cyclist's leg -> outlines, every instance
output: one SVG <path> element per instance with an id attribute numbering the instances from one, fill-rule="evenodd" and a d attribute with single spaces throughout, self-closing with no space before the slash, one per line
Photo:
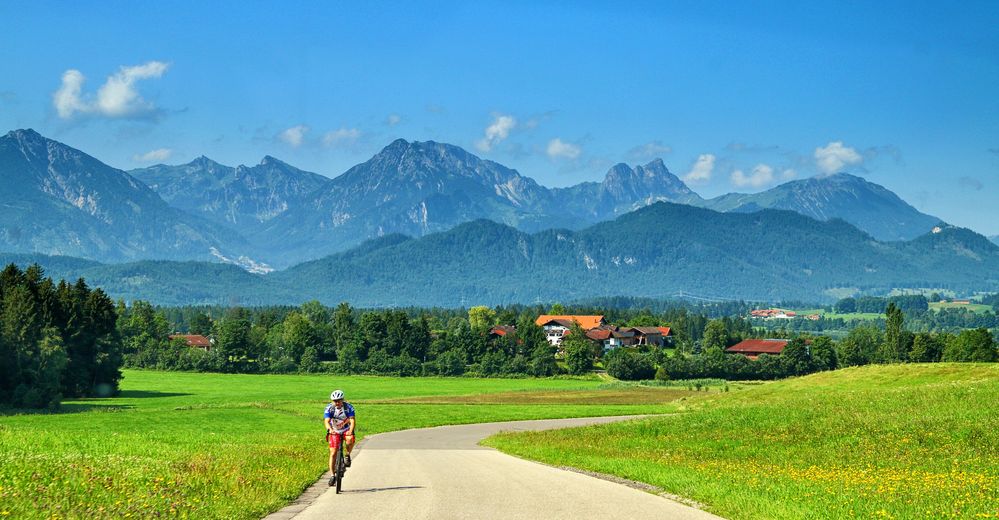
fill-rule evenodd
<path id="1" fill-rule="evenodd" d="M 328 435 L 330 452 L 328 468 L 331 473 L 334 471 L 334 461 L 336 454 L 337 447 L 339 442 L 339 435 L 333 434 Z"/>

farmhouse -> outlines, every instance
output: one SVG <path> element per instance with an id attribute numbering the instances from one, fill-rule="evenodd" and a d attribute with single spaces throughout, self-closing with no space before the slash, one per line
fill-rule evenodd
<path id="1" fill-rule="evenodd" d="M 664 346 L 665 342 L 664 341 L 663 332 L 660 327 L 629 327 L 625 329 L 635 332 L 635 345 L 643 345 Z"/>
<path id="2" fill-rule="evenodd" d="M 562 338 L 575 321 L 584 331 L 595 329 L 606 324 L 604 316 L 600 315 L 589 316 L 579 315 L 542 315 L 537 318 L 535 323 L 543 329 L 550 344 L 557 346 L 561 344 Z"/>
<path id="3" fill-rule="evenodd" d="M 586 331 L 586 336 L 591 340 L 602 345 L 605 352 L 606 351 L 623 346 L 636 345 L 636 335 L 634 331 L 628 329 L 624 329 L 612 326 L 605 325 L 600 327 Z"/>
<path id="4" fill-rule="evenodd" d="M 726 349 L 727 353 L 741 354 L 751 359 L 757 359 L 760 354 L 779 355 L 783 351 L 789 340 L 777 339 L 746 339 Z"/>
<path id="5" fill-rule="evenodd" d="M 203 349 L 201 350 L 209 351 L 214 341 L 202 335 L 189 335 L 175 334 L 168 336 L 168 339 L 172 341 L 178 339 L 184 340 L 189 347 Z"/>
<path id="6" fill-rule="evenodd" d="M 510 335 L 514 335 L 516 331 L 516 327 L 511 325 L 498 325 L 491 328 L 488 333 L 491 338 L 504 337 Z"/>

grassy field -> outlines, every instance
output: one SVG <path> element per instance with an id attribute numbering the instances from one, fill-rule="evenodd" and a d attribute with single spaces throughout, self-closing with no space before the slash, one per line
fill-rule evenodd
<path id="1" fill-rule="evenodd" d="M 665 412 L 677 407 L 666 403 L 681 396 L 675 389 L 614 391 L 615 402 L 599 401 L 601 380 L 344 377 L 281 375 L 234 375 L 136 371 L 126 371 L 121 395 L 115 398 L 68 401 L 60 414 L 0 415 L 0 518 L 119 518 L 160 516 L 202 518 L 258 518 L 295 498 L 325 470 L 327 453 L 323 440 L 322 410 L 333 387 L 343 388 L 359 413 L 359 436 L 398 429 L 487 421 Z M 564 391 L 568 404 L 558 398 Z M 415 396 L 425 400 L 406 401 Z"/>
<path id="2" fill-rule="evenodd" d="M 736 392 L 717 394 L 687 401 L 685 413 L 627 423 L 560 431 L 499 435 L 486 443 L 512 454 L 559 465 L 568 465 L 638 480 L 707 505 L 712 512 L 734 519 L 793 518 L 975 518 L 999 516 L 999 365 L 939 364 L 859 367 L 788 380 Z"/>
<path id="3" fill-rule="evenodd" d="M 968 304 L 957 304 L 949 302 L 933 302 L 929 304 L 929 309 L 932 310 L 937 311 L 941 309 L 966 309 L 972 312 L 979 313 L 983 313 L 994 310 L 990 305 L 986 305 L 974 303 Z"/>

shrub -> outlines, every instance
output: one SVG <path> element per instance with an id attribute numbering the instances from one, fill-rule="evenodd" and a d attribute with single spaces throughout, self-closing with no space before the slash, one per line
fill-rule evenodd
<path id="1" fill-rule="evenodd" d="M 652 379 L 656 372 L 655 368 L 651 360 L 648 356 L 629 352 L 622 352 L 609 357 L 611 358 L 607 362 L 607 370 L 609 375 L 621 380 L 639 380 Z"/>

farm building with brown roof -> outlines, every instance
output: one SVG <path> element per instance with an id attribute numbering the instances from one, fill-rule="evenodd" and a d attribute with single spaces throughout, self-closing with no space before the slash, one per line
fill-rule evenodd
<path id="1" fill-rule="evenodd" d="M 778 355 L 784 350 L 789 341 L 784 339 L 746 339 L 726 349 L 726 352 L 740 354 L 744 355 L 751 359 L 755 359 L 761 354 Z"/>

